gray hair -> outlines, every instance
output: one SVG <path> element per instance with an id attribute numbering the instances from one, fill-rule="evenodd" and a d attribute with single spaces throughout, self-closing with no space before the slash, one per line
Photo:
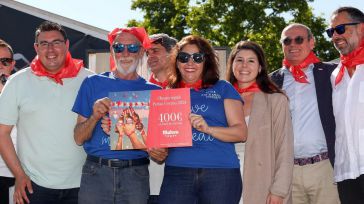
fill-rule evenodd
<path id="1" fill-rule="evenodd" d="M 333 12 L 332 16 L 343 12 L 347 12 L 349 16 L 352 20 L 357 22 L 364 23 L 364 15 L 362 11 L 356 8 L 352 7 L 339 7 L 338 9 Z"/>
<path id="2" fill-rule="evenodd" d="M 171 37 L 168 35 L 164 33 L 157 33 L 159 34 L 154 34 L 150 36 L 150 41 L 151 39 L 152 44 L 160 44 L 165 48 L 168 53 L 171 52 L 172 48 L 176 47 L 177 41 L 175 38 Z"/>
<path id="3" fill-rule="evenodd" d="M 307 32 L 307 34 L 308 40 L 313 39 L 314 39 L 314 37 L 310 28 L 307 26 L 303 24 L 299 23 L 292 23 L 290 24 L 284 28 L 281 34 L 281 35 L 286 31 L 294 27 L 300 27 L 304 28 Z"/>

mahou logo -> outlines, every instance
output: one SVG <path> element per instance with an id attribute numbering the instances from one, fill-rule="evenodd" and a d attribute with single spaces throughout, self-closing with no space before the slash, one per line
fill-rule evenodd
<path id="1" fill-rule="evenodd" d="M 178 135 L 179 133 L 179 131 L 177 130 L 163 130 L 162 133 L 164 136 L 169 137 L 174 137 Z"/>

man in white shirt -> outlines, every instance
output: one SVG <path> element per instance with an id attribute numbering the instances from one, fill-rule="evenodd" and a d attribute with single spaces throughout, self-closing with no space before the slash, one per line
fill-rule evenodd
<path id="1" fill-rule="evenodd" d="M 19 204 L 28 203 L 36 204 L 45 203 L 58 203 L 77 204 L 81 177 L 81 169 L 86 156 L 82 148 L 75 144 L 73 138 L 73 129 L 77 119 L 77 114 L 73 113 L 71 109 L 79 88 L 83 80 L 92 73 L 83 67 L 82 60 L 73 59 L 69 51 L 69 42 L 65 30 L 57 23 L 45 21 L 36 29 L 34 48 L 37 54 L 30 67 L 13 74 L 7 82 L 0 96 L 0 152 L 4 160 L 16 178 L 15 185 L 14 201 Z M 17 142 L 18 152 L 16 153 L 11 140 L 10 133 L 15 125 L 17 129 Z"/>
<path id="2" fill-rule="evenodd" d="M 0 39 L 0 80 L 1 78 L 0 85 L 0 93 L 13 70 L 15 65 L 15 61 L 13 58 L 13 51 L 10 45 L 4 41 Z M 9 203 L 9 188 L 13 186 L 14 186 L 15 182 L 14 176 L 13 175 L 3 160 L 1 156 L 0 157 L 0 203 L 4 203 L 5 204 Z M 14 129 L 11 134 L 12 141 L 13 141 L 15 147 L 16 136 L 16 132 L 15 129 Z"/>
<path id="3" fill-rule="evenodd" d="M 337 186 L 334 184 L 333 175 L 335 132 L 335 124 L 332 105 L 330 76 L 336 65 L 330 63 L 320 62 L 313 51 L 315 44 L 315 39 L 310 29 L 305 25 L 297 23 L 292 23 L 283 29 L 281 36 L 281 42 L 284 55 L 283 64 L 282 68 L 272 73 L 271 77 L 274 82 L 285 91 L 289 99 L 294 136 L 294 164 L 292 186 L 292 204 L 335 204 L 339 202 Z"/>
<path id="4" fill-rule="evenodd" d="M 333 90 L 332 96 L 334 113 L 336 124 L 336 136 L 335 151 L 336 155 L 334 168 L 335 180 L 338 184 L 339 195 L 342 204 L 364 204 L 364 105 L 364 16 L 363 12 L 358 9 L 351 7 L 341 7 L 332 13 L 330 27 L 326 31 L 340 55 L 340 63 L 332 74 L 331 79 Z"/>

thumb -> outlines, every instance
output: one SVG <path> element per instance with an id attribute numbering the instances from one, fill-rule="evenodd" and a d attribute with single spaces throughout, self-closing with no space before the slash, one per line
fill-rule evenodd
<path id="1" fill-rule="evenodd" d="M 32 194 L 33 193 L 33 189 L 31 183 L 31 182 L 29 179 L 27 183 L 26 182 L 26 186 L 27 188 L 29 193 Z"/>

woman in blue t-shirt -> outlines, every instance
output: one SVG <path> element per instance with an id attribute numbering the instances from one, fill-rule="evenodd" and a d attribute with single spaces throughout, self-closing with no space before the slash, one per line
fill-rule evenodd
<path id="1" fill-rule="evenodd" d="M 267 64 L 265 58 L 263 49 L 256 43 L 249 41 L 241 41 L 235 45 L 231 52 L 228 62 L 227 69 L 227 77 L 244 99 L 244 111 L 248 128 L 248 137 L 245 148 L 243 176 L 243 185 L 244 183 L 243 198 L 244 204 L 270 204 L 277 203 L 284 204 L 291 203 L 291 187 L 293 167 L 293 136 L 291 119 L 287 97 L 269 78 L 267 71 Z M 241 152 L 240 145 L 237 145 L 237 153 Z"/>
<path id="2" fill-rule="evenodd" d="M 160 195 L 160 203 L 179 203 L 183 204 L 190 203 L 205 203 L 218 204 L 225 203 L 234 204 L 239 202 L 242 190 L 241 176 L 239 166 L 239 161 L 236 154 L 234 144 L 236 142 L 241 142 L 246 140 L 247 128 L 244 121 L 243 104 L 240 96 L 229 82 L 219 80 L 219 67 L 217 55 L 208 41 L 198 36 L 185 36 L 178 44 L 178 51 L 176 67 L 169 79 L 171 88 L 191 88 L 191 124 L 193 128 L 192 134 L 193 140 L 193 147 L 188 147 L 170 148 L 168 156 L 165 163 L 165 172 Z"/>

